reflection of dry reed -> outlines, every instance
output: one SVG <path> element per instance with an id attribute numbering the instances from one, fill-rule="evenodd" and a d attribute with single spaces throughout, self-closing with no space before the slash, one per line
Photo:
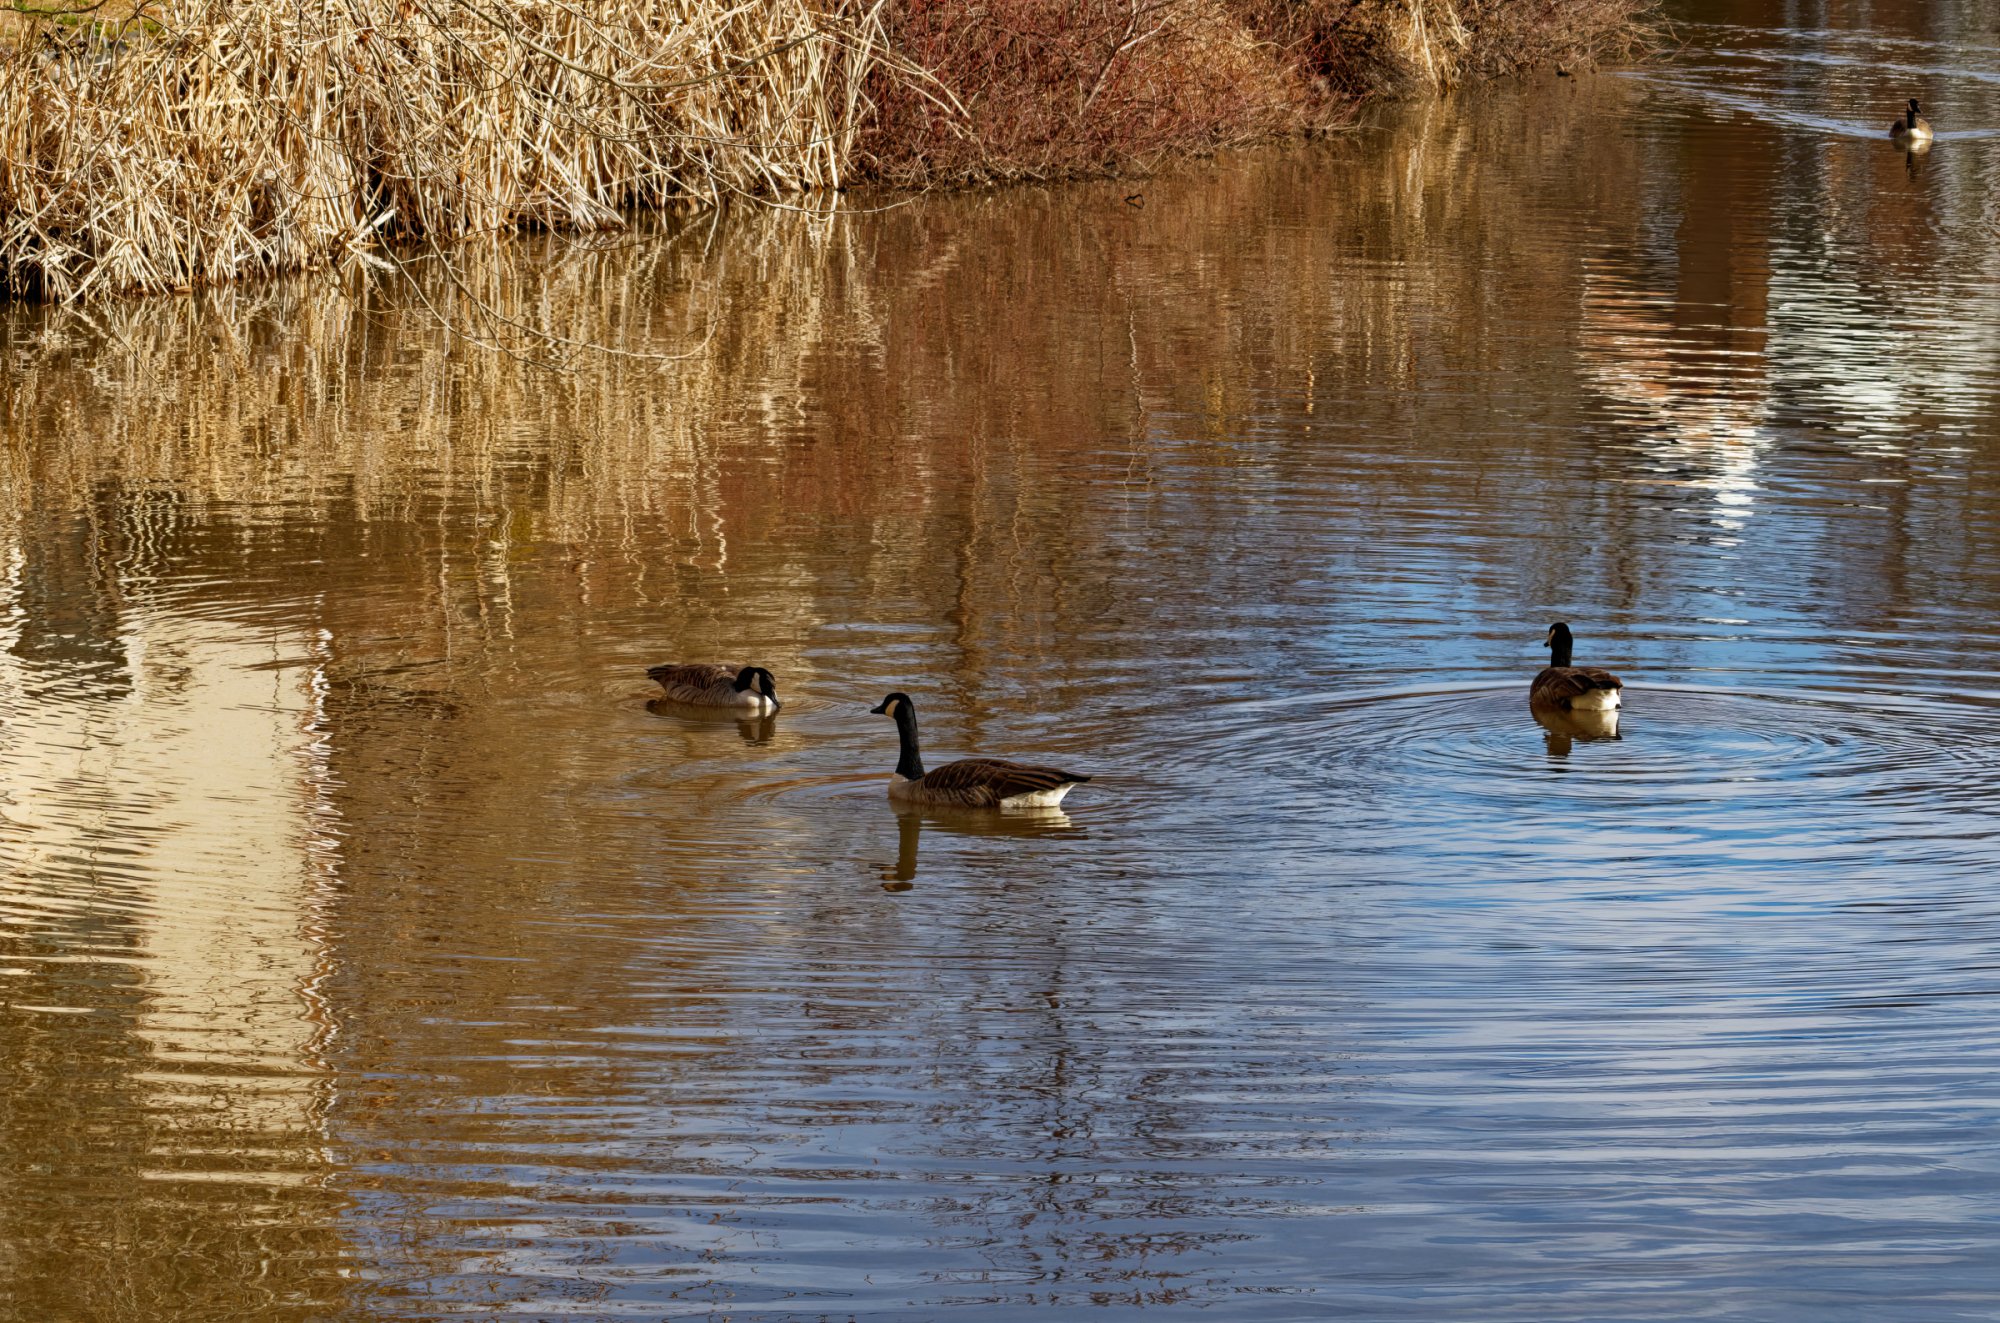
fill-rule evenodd
<path id="1" fill-rule="evenodd" d="M 1607 81 L 1551 105 L 1477 96 L 1413 108 L 1371 144 L 1301 155 L 1276 151 L 1192 180 L 1160 179 L 1141 210 L 1089 186 L 995 197 L 939 196 L 875 215 L 740 211 L 718 226 L 703 217 L 617 240 L 550 237 L 460 247 L 448 275 L 439 263 L 412 263 L 408 282 L 366 272 L 209 289 L 190 300 L 12 308 L 1 320 L 0 528 L 31 509 L 86 509 L 107 485 L 285 516 L 341 501 L 359 519 L 406 514 L 422 492 L 497 488 L 503 474 L 539 473 L 532 505 L 544 536 L 588 536 L 633 514 L 676 512 L 690 538 L 714 536 L 686 510 L 721 496 L 729 515 L 716 524 L 739 538 L 793 507 L 828 518 L 900 516 L 926 496 L 904 485 L 905 465 L 975 473 L 986 437 L 1020 436 L 1042 451 L 1144 433 L 1147 408 L 1197 409 L 1220 430 L 1283 365 L 1315 364 L 1316 391 L 1337 391 L 1338 378 L 1409 379 L 1441 354 L 1478 360 L 1497 351 L 1482 286 L 1552 206 L 1521 179 L 1560 179 L 1580 122 L 1615 109 L 1624 87 Z M 430 310 L 457 324 L 475 301 L 529 328 L 525 337 L 605 345 L 564 375 L 459 343 Z M 1519 268 L 1507 279 L 1510 306 L 1572 307 L 1577 273 L 1559 265 Z M 695 494 L 723 452 L 769 458 L 766 486 Z M 1103 363 L 1130 362 L 1131 381 L 1072 381 L 1078 335 L 1104 335 Z M 1576 202 L 1629 189 L 1630 162 L 1616 156 L 1569 181 Z M 1359 243 L 1372 261 L 1397 264 L 1397 280 L 1342 279 L 1340 265 Z M 1303 224 L 1271 230 L 1272 197 L 1311 198 Z M 1285 245 L 1273 264 L 1243 260 L 1247 234 Z M 830 378 L 827 364 L 853 360 L 867 366 Z M 1325 182 L 1307 190 L 1290 177 L 1306 169 Z M 1155 293 L 1174 290 L 1169 317 Z"/>
<path id="2" fill-rule="evenodd" d="M 625 506 L 674 498 L 655 478 L 690 464 L 711 416 L 742 400 L 746 384 L 797 358 L 821 336 L 847 337 L 851 319 L 822 306 L 845 246 L 826 242 L 832 221 L 773 210 L 738 214 L 712 249 L 708 224 L 631 243 L 577 243 L 550 237 L 460 249 L 448 274 L 436 264 L 413 264 L 408 282 L 353 268 L 336 279 L 293 279 L 207 290 L 188 303 L 121 302 L 16 309 L 0 323 L 0 348 L 23 369 L 0 385 L 0 436 L 21 444 L 0 447 L 0 539 L 41 500 L 83 509 L 108 479 L 132 491 L 163 490 L 282 517 L 342 507 L 362 518 L 403 514 L 438 473 L 489 475 L 531 451 L 550 479 L 542 495 L 588 524 Z M 576 338 L 635 353 L 594 355 L 578 374 L 540 373 L 501 353 L 459 349 L 432 309 L 453 321 L 476 299 L 550 339 Z M 688 290 L 688 297 L 633 297 L 648 289 Z M 576 530 L 558 513 L 559 535 Z"/>
<path id="3" fill-rule="evenodd" d="M 1589 124 L 1619 115 L 1635 84 L 1603 79 L 1558 98 L 1471 94 L 1385 117 L 1384 133 L 1303 152 L 1275 150 L 1156 179 L 1138 210 L 1117 185 L 940 195 L 882 212 L 820 216 L 765 209 L 689 219 L 637 237 L 466 244 L 454 261 L 463 296 L 434 262 L 413 264 L 409 282 L 362 271 L 211 289 L 191 298 L 0 309 L 0 549 L 54 545 L 82 512 L 110 599 L 169 564 L 213 563 L 209 593 L 317 592 L 313 578 L 252 569 L 278 540 L 307 537 L 336 594 L 395 603 L 438 595 L 434 620 L 485 632 L 533 599 L 668 602 L 690 620 L 715 609 L 701 585 L 783 561 L 786 593 L 754 597 L 761 618 L 820 616 L 822 595 L 866 582 L 893 604 L 936 565 L 974 566 L 925 608 L 981 648 L 1042 648 L 1112 606 L 1117 526 L 1089 513 L 1101 482 L 1049 485 L 1034 474 L 1070 462 L 1133 494 L 1184 466 L 1294 465 L 1293 439 L 1245 446 L 1241 421 L 1291 395 L 1307 417 L 1385 399 L 1416 412 L 1436 374 L 1540 372 L 1536 317 L 1574 318 L 1581 272 L 1566 263 L 1514 263 L 1551 213 L 1590 205 L 1611 218 L 1635 215 L 1637 165 L 1628 151 L 1596 151 L 1590 172 L 1565 173 Z M 1523 462 L 1503 430 L 1449 427 L 1451 464 L 1386 464 L 1369 470 L 1368 495 L 1476 507 L 1493 466 Z M 457 341 L 423 302 L 457 319 L 469 296 L 545 334 L 614 348 L 555 375 Z M 1204 546 L 1230 536 L 1229 483 L 1173 484 L 1173 538 Z M 1560 427 L 1568 397 L 1555 391 L 1537 421 Z M 1391 435 L 1414 424 L 1400 412 L 1367 423 Z M 798 573 L 836 544 L 838 569 Z"/>
<path id="4" fill-rule="evenodd" d="M 740 6 L 689 0 L 646 6 L 615 0 L 341 0 L 324 6 L 229 5 L 219 0 L 171 0 L 143 8 L 144 21 L 16 24 L 0 52 L 0 250 L 8 293 L 64 300 L 98 290 L 161 290 L 318 266 L 379 236 L 444 238 L 515 227 L 606 228 L 630 205 L 837 186 L 863 107 L 862 84 L 881 52 L 875 11 L 857 0 L 757 0 Z"/>

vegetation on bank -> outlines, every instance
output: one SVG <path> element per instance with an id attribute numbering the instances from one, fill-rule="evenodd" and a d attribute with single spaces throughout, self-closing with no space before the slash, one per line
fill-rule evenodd
<path id="1" fill-rule="evenodd" d="M 319 265 L 386 239 L 438 241 L 523 226 L 585 229 L 617 226 L 623 208 L 839 187 L 864 113 L 867 75 L 885 59 L 878 17 L 859 0 L 424 0 L 163 0 L 130 16 L 69 24 L 16 12 L 0 68 L 0 248 L 9 292 L 61 300 L 106 290 L 158 290 Z"/>
<path id="2" fill-rule="evenodd" d="M 432 244 L 486 231 L 613 228 L 629 208 L 837 189 L 862 180 L 914 187 L 1115 170 L 1135 160 L 1337 123 L 1364 97 L 1554 63 L 1575 65 L 1628 54 L 1643 37 L 1644 0 L 344 0 L 244 4 L 210 0 L 17 0 L 0 14 L 0 256 L 8 295 L 62 301 L 100 292 L 168 290 L 325 265 L 391 240 Z"/>
<path id="3" fill-rule="evenodd" d="M 1358 104 L 1373 96 L 1436 92 L 1459 83 L 1542 67 L 1568 71 L 1637 56 L 1650 44 L 1652 0 L 899 0 L 886 17 L 888 44 L 954 94 L 950 104 L 885 71 L 870 83 L 875 112 L 860 135 L 858 167 L 870 177 L 904 187 L 1111 172 L 1161 154 L 1207 150 L 1234 142 L 1319 130 L 1347 122 Z"/>

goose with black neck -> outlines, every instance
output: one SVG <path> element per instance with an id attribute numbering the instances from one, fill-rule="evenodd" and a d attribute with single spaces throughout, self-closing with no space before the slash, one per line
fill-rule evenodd
<path id="1" fill-rule="evenodd" d="M 1550 626 L 1543 642 L 1551 650 L 1550 664 L 1536 675 L 1531 684 L 1530 699 L 1532 707 L 1569 712 L 1602 712 L 1618 709 L 1622 703 L 1623 682 L 1615 675 L 1601 668 L 1573 666 L 1573 636 L 1567 623 L 1558 622 Z"/>
<path id="2" fill-rule="evenodd" d="M 896 723 L 900 741 L 899 758 L 887 794 L 895 801 L 944 807 L 1015 809 L 1053 808 L 1076 786 L 1090 780 L 1089 776 L 1048 767 L 992 758 L 975 758 L 953 761 L 927 773 L 922 761 L 913 699 L 901 691 L 890 693 L 871 713 L 890 716 Z"/>

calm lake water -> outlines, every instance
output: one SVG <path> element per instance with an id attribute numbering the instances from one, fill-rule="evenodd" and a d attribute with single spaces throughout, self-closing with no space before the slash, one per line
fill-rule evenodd
<path id="1" fill-rule="evenodd" d="M 445 336 L 419 298 L 378 276 L 0 318 L 0 1319 L 1063 1319 L 1186 1306 L 1226 1320 L 1951 1320 L 2000 1312 L 2000 33 L 1971 0 L 1829 32 L 1812 6 L 1736 6 L 1668 66 L 1484 93 L 1385 115 L 1339 142 L 1234 155 L 1143 182 L 934 199 L 835 217 L 741 214 L 599 244 L 519 243 L 469 258 L 471 286 L 424 288 L 469 333 L 510 334 L 472 304 L 610 349 L 558 373 Z M 916 696 L 932 761 L 983 751 L 1094 772 L 1057 815 L 899 818 L 883 796 L 895 731 L 866 710 L 893 687 Z M 1620 740 L 1573 739 L 1535 724 L 1524 691 L 1555 618 L 1630 685 Z M 745 726 L 651 710 L 650 663 L 754 659 L 777 675 L 785 711 Z M 1896 150 L 1885 126 L 1913 92 L 1943 130 L 1928 156 Z"/>

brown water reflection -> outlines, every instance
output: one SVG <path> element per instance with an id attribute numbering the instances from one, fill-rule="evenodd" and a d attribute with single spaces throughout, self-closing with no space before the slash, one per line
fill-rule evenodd
<path id="1" fill-rule="evenodd" d="M 1204 1303 L 1233 1318 L 1751 1317 L 1771 1299 L 1815 1317 L 1925 1318 L 1935 1300 L 2000 1300 L 1983 1141 L 2000 1035 L 1990 1010 L 1997 636 L 1992 157 L 1948 133 L 1920 163 L 1859 132 L 1904 74 L 1792 60 L 1856 42 L 1719 29 L 1673 70 L 1561 82 L 1409 111 L 1345 142 L 1240 156 L 1148 183 L 1142 210 L 1117 185 L 923 200 L 866 215 L 740 215 L 608 246 L 522 243 L 474 263 L 475 292 L 513 316 L 614 349 L 557 376 L 443 336 L 421 301 L 375 277 L 0 318 L 0 1057 L 0 1315 L 10 1319 L 507 1315 L 935 1318 Z M 938 760 L 977 752 L 1087 764 L 1098 778 L 1046 819 L 898 816 L 881 793 L 895 750 L 865 708 L 893 687 L 920 694 Z M 1524 709 L 1534 630 L 1566 615 L 1632 688 L 1624 738 L 1555 743 Z M 646 665 L 741 655 L 776 672 L 787 707 L 761 724 L 661 710 Z M 1970 133 L 1986 96 L 1970 55 L 1924 95 Z"/>

